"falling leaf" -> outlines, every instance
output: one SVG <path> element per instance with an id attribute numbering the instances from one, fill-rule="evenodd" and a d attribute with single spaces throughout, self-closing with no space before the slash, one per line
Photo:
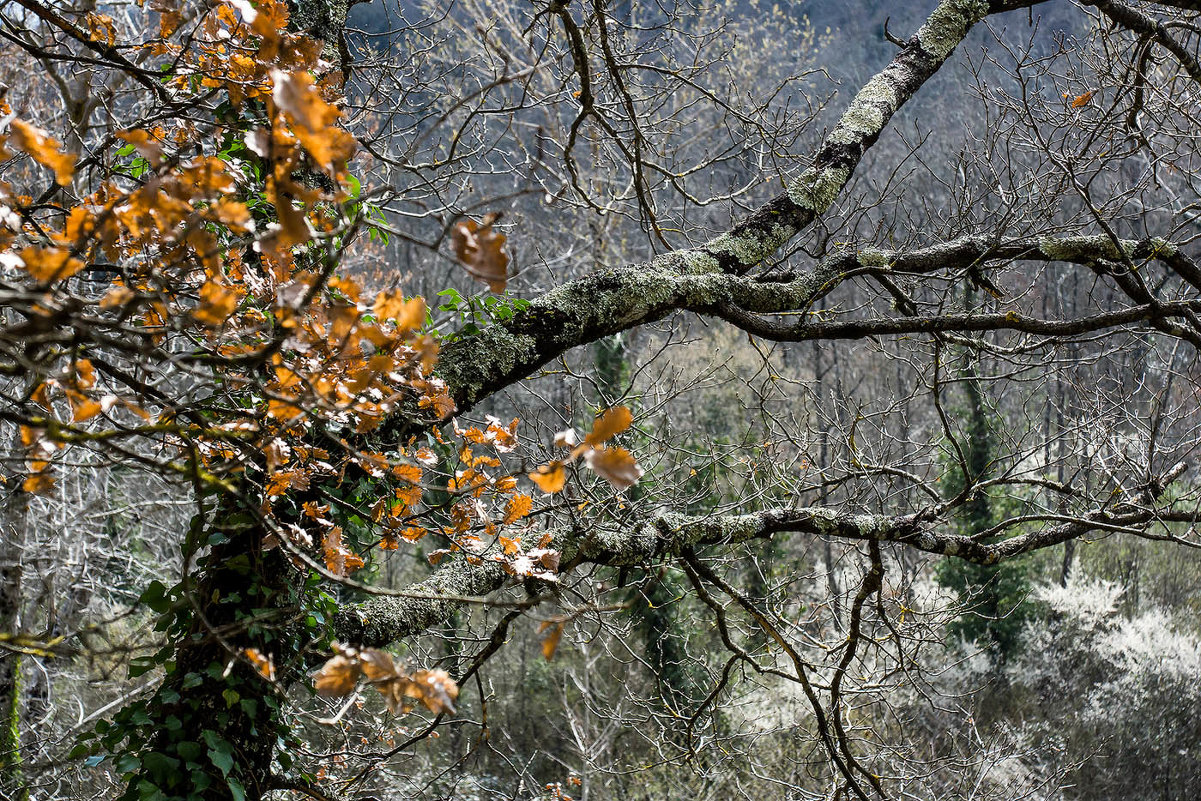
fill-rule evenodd
<path id="1" fill-rule="evenodd" d="M 542 655 L 546 661 L 552 660 L 554 656 L 562 636 L 565 624 L 561 621 L 545 621 L 539 625 L 539 632 L 544 634 L 541 645 Z"/>
<path id="2" fill-rule="evenodd" d="M 586 444 L 596 448 L 614 436 L 623 432 L 629 428 L 632 422 L 632 413 L 627 407 L 617 406 L 606 411 L 595 419 L 592 432 L 587 435 L 585 439 Z"/>
<path id="3" fill-rule="evenodd" d="M 393 678 L 397 675 L 397 667 L 391 655 L 384 651 L 377 649 L 364 649 L 360 654 L 363 676 L 370 682 L 377 682 Z"/>
<path id="4" fill-rule="evenodd" d="M 245 648 L 244 655 L 251 663 L 259 674 L 270 681 L 274 681 L 275 677 L 275 666 L 271 655 L 264 655 L 258 648 Z"/>
<path id="5" fill-rule="evenodd" d="M 566 480 L 566 472 L 562 462 L 556 461 L 541 467 L 537 470 L 528 474 L 530 479 L 543 491 L 551 494 L 559 492 L 564 488 Z"/>
<path id="6" fill-rule="evenodd" d="M 109 309 L 124 305 L 135 298 L 136 294 L 131 290 L 124 286 L 115 286 L 107 292 L 100 300 L 99 305 L 101 309 Z"/>
<path id="7" fill-rule="evenodd" d="M 405 699 L 414 699 L 436 714 L 455 711 L 454 702 L 460 692 L 458 686 L 446 671 L 438 669 L 421 670 L 411 673 L 388 653 L 379 649 L 358 650 L 335 644 L 336 655 L 326 662 L 316 675 L 314 683 L 317 693 L 323 696 L 344 696 L 353 692 L 360 677 L 364 677 L 383 697 L 391 712 L 408 711 L 412 705 Z"/>
<path id="8" fill-rule="evenodd" d="M 439 669 L 432 670 L 418 670 L 413 677 L 415 688 L 420 694 L 416 697 L 432 712 L 438 714 L 445 712 L 455 713 L 454 701 L 458 698 L 459 690 L 457 685 L 446 671 Z"/>
<path id="9" fill-rule="evenodd" d="M 623 448 L 614 447 L 593 449 L 584 455 L 586 465 L 619 490 L 627 488 L 637 482 L 643 474 L 643 470 L 639 467 L 631 453 Z"/>
<path id="10" fill-rule="evenodd" d="M 55 478 L 46 472 L 39 472 L 27 477 L 22 484 L 22 490 L 31 494 L 48 494 L 53 488 L 55 484 Z"/>
<path id="11" fill-rule="evenodd" d="M 74 390 L 66 390 L 66 395 L 72 411 L 72 420 L 77 423 L 84 422 L 91 419 L 104 410 L 103 405 Z"/>
<path id="12" fill-rule="evenodd" d="M 505 291 L 509 258 L 502 250 L 507 237 L 494 231 L 492 226 L 499 218 L 499 214 L 488 214 L 480 224 L 472 220 L 466 220 L 455 223 L 451 230 L 451 243 L 454 254 L 474 278 L 488 284 L 491 291 L 499 294 Z"/>

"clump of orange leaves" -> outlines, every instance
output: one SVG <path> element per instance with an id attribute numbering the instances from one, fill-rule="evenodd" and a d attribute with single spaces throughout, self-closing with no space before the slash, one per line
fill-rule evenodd
<path id="1" fill-rule="evenodd" d="M 343 697 L 355 691 L 361 680 L 381 694 L 391 713 L 409 712 L 417 702 L 435 714 L 454 713 L 459 688 L 446 671 L 438 669 L 410 671 L 386 652 L 378 649 L 358 649 L 334 643 L 335 655 L 325 662 L 315 675 L 314 686 L 318 694 L 327 697 Z"/>

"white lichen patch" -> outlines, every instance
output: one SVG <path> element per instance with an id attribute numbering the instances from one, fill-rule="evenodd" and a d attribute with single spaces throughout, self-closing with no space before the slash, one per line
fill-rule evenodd
<path id="1" fill-rule="evenodd" d="M 882 72 L 876 75 L 866 84 L 860 90 L 856 95 L 855 102 L 868 102 L 883 105 L 895 110 L 900 101 L 893 83 L 887 76 L 887 74 Z"/>
<path id="2" fill-rule="evenodd" d="M 857 257 L 857 261 L 861 266 L 871 268 L 880 268 L 887 267 L 890 261 L 890 257 L 887 252 L 879 249 L 868 247 L 858 252 Z"/>
<path id="3" fill-rule="evenodd" d="M 1131 240 L 1120 240 L 1121 251 L 1107 235 L 1093 235 L 1055 238 L 1047 236 L 1039 240 L 1038 245 L 1040 252 L 1049 259 L 1060 261 L 1079 262 L 1101 259 L 1114 260 L 1133 257 L 1138 242 Z"/>
<path id="4" fill-rule="evenodd" d="M 1177 246 L 1167 240 L 1160 237 L 1155 237 L 1150 240 L 1152 251 L 1152 255 L 1159 258 L 1175 256 L 1178 252 Z"/>
<path id="5" fill-rule="evenodd" d="M 917 33 L 917 37 L 923 49 L 940 62 L 946 59 L 962 40 L 973 25 L 988 14 L 988 4 L 986 0 L 943 0 L 932 13 Z"/>
<path id="6" fill-rule="evenodd" d="M 889 117 L 898 106 L 899 99 L 892 82 L 885 74 L 881 73 L 876 75 L 857 93 L 848 109 L 839 120 L 835 129 L 829 137 L 831 141 L 845 144 L 879 133 Z"/>
<path id="7" fill-rule="evenodd" d="M 885 122 L 884 113 L 874 104 L 867 102 L 862 102 L 857 98 L 843 115 L 838 122 L 835 132 L 842 130 L 848 130 L 860 136 L 856 138 L 879 133 Z"/>
<path id="8" fill-rule="evenodd" d="M 808 209 L 817 214 L 821 214 L 828 210 L 852 174 L 849 168 L 841 167 L 829 167 L 822 169 L 810 166 L 788 189 L 788 194 L 791 201 L 800 207 Z"/>
<path id="9" fill-rule="evenodd" d="M 677 255 L 682 259 L 687 272 L 697 274 L 713 273 L 720 270 L 720 262 L 710 254 L 698 249 L 679 251 Z"/>
<path id="10" fill-rule="evenodd" d="M 768 232 L 750 232 L 739 234 L 725 233 L 703 245 L 703 249 L 713 254 L 728 254 L 745 266 L 753 266 L 763 261 L 791 238 L 795 233 L 795 228 L 774 223 Z"/>

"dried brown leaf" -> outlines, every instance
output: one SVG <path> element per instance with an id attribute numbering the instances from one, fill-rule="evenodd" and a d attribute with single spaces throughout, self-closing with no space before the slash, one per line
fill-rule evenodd
<path id="1" fill-rule="evenodd" d="M 328 660 L 316 674 L 314 684 L 317 693 L 322 696 L 331 697 L 344 696 L 352 692 L 362 671 L 359 662 L 339 654 Z"/>
<path id="2" fill-rule="evenodd" d="M 465 220 L 455 223 L 451 230 L 451 244 L 454 254 L 474 278 L 488 284 L 491 291 L 499 294 L 504 292 L 507 282 L 509 256 L 502 251 L 507 237 L 493 230 L 492 226 L 499 215 L 488 215 L 481 224 L 471 220 Z"/>

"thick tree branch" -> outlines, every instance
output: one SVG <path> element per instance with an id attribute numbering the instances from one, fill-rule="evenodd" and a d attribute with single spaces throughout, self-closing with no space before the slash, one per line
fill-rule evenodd
<path id="1" fill-rule="evenodd" d="M 1147 483 L 1129 502 L 1095 510 L 1073 519 L 991 543 L 952 532 L 940 522 L 947 509 L 938 506 L 908 515 L 860 514 L 820 507 L 779 508 L 738 515 L 692 516 L 671 513 L 659 515 L 633 528 L 607 531 L 598 528 L 583 532 L 559 532 L 555 540 L 562 543 L 561 573 L 583 565 L 632 566 L 680 556 L 701 547 L 736 544 L 784 533 L 800 533 L 845 540 L 896 543 L 939 556 L 955 557 L 987 566 L 1098 531 L 1128 531 L 1141 529 L 1161 520 L 1201 520 L 1201 512 L 1182 514 L 1156 508 L 1156 502 L 1170 485 L 1188 469 L 1181 462 Z M 443 621 L 464 604 L 464 597 L 487 595 L 513 579 L 496 563 L 485 562 L 475 565 L 456 562 L 411 589 L 416 597 L 381 597 L 342 611 L 334 622 L 340 639 L 375 647 L 419 633 Z M 440 594 L 449 596 L 445 601 L 425 596 Z"/>
<path id="2" fill-rule="evenodd" d="M 1012 260 L 1053 261 L 1093 265 L 1125 259 L 1158 259 L 1194 287 L 1201 288 L 1201 269 L 1171 244 L 1160 239 L 1122 240 L 1117 247 L 1105 235 L 1021 239 L 997 244 L 984 237 L 967 237 L 909 252 L 890 251 L 871 248 L 835 254 L 801 275 L 780 283 L 720 272 L 690 272 L 682 254 L 669 254 L 648 264 L 601 271 L 564 284 L 538 298 L 508 321 L 490 326 L 478 334 L 452 342 L 443 349 L 437 366 L 461 412 L 471 408 L 480 400 L 517 381 L 571 349 L 683 309 L 717 315 L 759 334 L 782 339 L 842 338 L 849 335 L 911 333 L 916 331 L 991 330 L 1010 328 L 1048 335 L 1083 333 L 1103 326 L 1161 319 L 1193 310 L 1187 305 L 1157 303 L 1140 296 L 1137 307 L 1091 318 L 1091 322 L 1043 321 L 1003 314 L 986 321 L 983 314 L 817 325 L 805 322 L 784 328 L 758 319 L 753 315 L 802 311 L 848 276 L 866 272 L 918 274 L 958 270 Z"/>

